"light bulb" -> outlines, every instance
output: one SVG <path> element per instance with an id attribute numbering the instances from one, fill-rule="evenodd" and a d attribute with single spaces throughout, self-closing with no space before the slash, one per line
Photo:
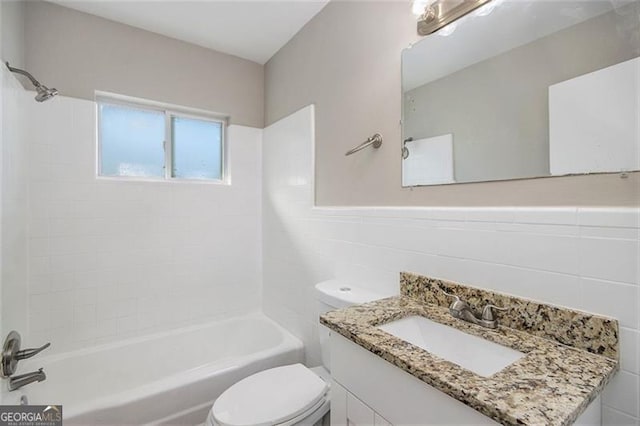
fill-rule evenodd
<path id="1" fill-rule="evenodd" d="M 426 0 L 414 0 L 412 6 L 412 13 L 417 16 L 421 16 L 424 13 L 426 5 Z"/>
<path id="2" fill-rule="evenodd" d="M 412 4 L 412 13 L 417 16 L 422 16 L 430 5 L 436 1 L 434 0 L 414 0 Z"/>

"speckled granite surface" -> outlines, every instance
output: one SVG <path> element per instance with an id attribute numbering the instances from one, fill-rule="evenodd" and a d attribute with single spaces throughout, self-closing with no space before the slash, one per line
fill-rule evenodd
<path id="1" fill-rule="evenodd" d="M 482 307 L 490 303 L 502 307 L 509 307 L 509 311 L 494 311 L 501 325 L 549 339 L 555 340 L 560 343 L 612 358 L 617 360 L 619 347 L 618 324 L 616 320 L 601 316 L 546 304 L 486 290 L 467 286 L 458 283 L 402 272 L 400 276 L 400 284 L 401 294 L 415 299 L 423 303 L 448 307 L 452 299 L 444 294 L 442 290 L 457 295 L 466 302 L 477 312 L 481 312 Z"/>
<path id="2" fill-rule="evenodd" d="M 404 288 L 404 295 L 326 313 L 320 317 L 321 323 L 366 349 L 416 377 L 500 423 L 507 425 L 570 425 L 581 414 L 591 401 L 595 399 L 618 369 L 617 360 L 559 343 L 556 339 L 543 338 L 533 333 L 501 326 L 493 330 L 485 328 L 453 318 L 446 307 L 422 302 L 405 294 L 415 294 L 415 289 Z M 376 326 L 411 315 L 420 315 L 435 321 L 523 352 L 527 355 L 490 377 L 483 377 L 380 330 Z M 617 322 L 613 322 L 617 337 Z"/>

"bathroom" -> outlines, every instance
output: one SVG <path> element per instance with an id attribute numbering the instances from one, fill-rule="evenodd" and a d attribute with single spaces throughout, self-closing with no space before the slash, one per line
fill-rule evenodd
<path id="1" fill-rule="evenodd" d="M 479 9 L 420 34 L 432 1 L 258 1 L 144 2 L 0 0 L 1 89 L 0 326 L 3 341 L 14 330 L 21 336 L 20 350 L 49 346 L 3 373 L 0 408 L 60 405 L 65 424 L 313 424 L 299 413 L 319 405 L 327 424 L 569 424 L 585 413 L 578 424 L 640 425 L 640 167 L 637 64 L 640 53 L 640 5 L 626 1 L 471 1 Z M 502 309 L 511 300 L 593 321 L 612 333 L 583 332 L 582 348 L 596 348 L 582 357 L 607 366 L 579 399 L 538 400 L 539 417 L 511 418 L 513 406 L 487 409 L 490 393 L 451 390 L 472 373 L 448 360 L 446 385 L 430 363 L 422 375 L 411 374 L 412 360 L 361 336 L 356 342 L 339 323 L 339 314 L 408 295 L 416 288 L 440 288 L 471 304 L 477 315 L 489 301 Z M 294 375 L 321 387 L 320 399 L 277 418 L 259 418 L 278 404 L 269 399 L 283 383 L 269 375 L 262 406 L 242 410 L 240 420 L 210 419 L 211 408 L 246 380 L 300 363 L 309 368 L 286 371 L 292 387 Z M 115 166 L 106 161 L 108 112 L 144 111 L 137 124 L 151 125 L 174 146 L 153 145 L 153 171 Z M 179 123 L 205 122 L 218 134 L 215 175 L 177 177 Z M 590 76 L 607 80 L 579 93 L 596 95 L 617 82 L 614 100 L 592 102 L 598 112 L 578 119 L 584 148 L 549 142 L 576 106 L 574 87 Z M 495 331 L 449 316 L 450 296 L 422 295 L 438 303 L 447 317 L 429 318 L 501 344 Z M 464 417 L 408 417 L 411 409 L 400 409 L 426 391 L 443 411 Z M 359 364 L 366 377 L 348 376 L 346 353 L 353 348 L 355 356 L 375 355 Z M 518 310 L 494 311 L 501 331 L 516 328 Z M 39 103 L 33 81 L 5 63 L 60 93 Z M 509 52 L 542 49 L 543 57 L 507 60 Z M 611 78 L 607 70 L 631 64 L 632 79 Z M 398 381 L 401 393 L 373 385 L 376 376 Z M 607 148 L 592 137 L 606 123 Z M 329 333 L 332 367 L 326 371 L 325 350 Z M 606 333 L 606 358 L 594 344 Z M 441 99 L 420 103 L 421 89 Z M 483 141 L 464 139 L 469 129 Z M 465 69 L 475 77 L 460 82 Z M 468 287 L 484 292 L 471 298 Z M 37 373 L 20 383 L 16 376 Z"/>

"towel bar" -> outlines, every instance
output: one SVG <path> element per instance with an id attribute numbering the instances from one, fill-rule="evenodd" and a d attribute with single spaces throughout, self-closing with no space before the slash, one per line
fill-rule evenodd
<path id="1" fill-rule="evenodd" d="M 374 150 L 378 148 L 382 145 L 382 140 L 383 142 L 382 136 L 378 133 L 377 133 L 370 137 L 364 142 L 350 150 L 346 152 L 345 156 L 348 156 L 365 148 L 369 146 L 373 146 Z"/>

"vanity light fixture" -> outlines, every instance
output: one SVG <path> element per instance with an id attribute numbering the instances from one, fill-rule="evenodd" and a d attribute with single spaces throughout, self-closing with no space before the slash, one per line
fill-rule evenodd
<path id="1" fill-rule="evenodd" d="M 424 36 L 431 34 L 452 23 L 462 17 L 488 3 L 493 0 L 437 0 L 433 2 L 428 2 L 417 0 L 413 4 L 414 12 L 419 8 L 419 4 L 425 4 L 424 10 L 419 19 L 417 25 L 417 31 L 419 35 Z"/>

